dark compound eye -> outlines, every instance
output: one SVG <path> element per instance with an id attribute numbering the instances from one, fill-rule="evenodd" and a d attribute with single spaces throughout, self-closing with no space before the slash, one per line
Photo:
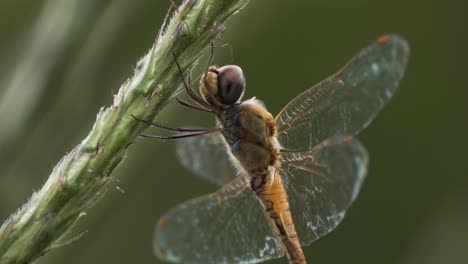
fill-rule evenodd
<path id="1" fill-rule="evenodd" d="M 233 65 L 228 65 L 222 67 L 218 69 L 218 92 L 217 96 L 222 104 L 227 105 L 232 105 L 240 100 L 244 92 L 244 88 L 245 84 L 244 76 L 241 68 L 237 66 Z"/>

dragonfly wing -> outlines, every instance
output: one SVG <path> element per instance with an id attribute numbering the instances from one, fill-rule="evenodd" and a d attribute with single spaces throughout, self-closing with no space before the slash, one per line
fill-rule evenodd
<path id="1" fill-rule="evenodd" d="M 173 262 L 190 263 L 254 263 L 273 258 L 281 257 L 283 253 L 278 242 L 274 236 L 268 223 L 261 206 L 254 193 L 249 187 L 248 182 L 244 177 L 238 177 L 234 181 L 212 194 L 198 198 L 182 204 L 171 210 L 159 220 L 155 234 L 155 249 L 160 258 Z"/>
<path id="2" fill-rule="evenodd" d="M 229 147 L 220 133 L 214 133 L 205 135 L 180 139 L 177 142 L 177 155 L 182 165 L 195 174 L 218 185 L 223 185 L 231 181 L 238 176 L 231 160 Z"/>
<path id="3" fill-rule="evenodd" d="M 283 162 L 282 166 L 284 170 L 280 172 L 285 183 L 292 215 L 301 244 L 308 245 L 335 228 L 343 218 L 346 211 L 355 199 L 358 193 L 367 172 L 368 160 L 368 155 L 363 145 L 350 137 L 342 137 L 336 136 L 325 141 L 310 151 L 291 153 L 282 153 Z"/>
<path id="4" fill-rule="evenodd" d="M 278 126 L 278 140 L 283 148 L 292 150 L 305 149 L 310 149 L 324 140 L 335 135 L 355 135 L 363 129 L 371 122 L 387 101 L 391 98 L 404 74 L 409 54 L 409 47 L 405 40 L 395 35 L 386 35 L 381 37 L 362 50 L 345 65 L 340 71 L 302 93 L 288 104 L 278 115 L 275 120 Z"/>

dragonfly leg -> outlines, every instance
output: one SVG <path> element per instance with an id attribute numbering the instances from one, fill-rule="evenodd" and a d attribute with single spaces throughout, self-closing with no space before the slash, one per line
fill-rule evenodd
<path id="1" fill-rule="evenodd" d="M 179 134 L 167 136 L 150 135 L 142 134 L 141 133 L 140 137 L 155 139 L 162 140 L 172 140 L 176 139 L 185 138 L 203 135 L 219 132 L 222 130 L 220 129 L 210 129 L 212 130 L 207 130 L 198 132 L 188 133 Z"/>
<path id="2" fill-rule="evenodd" d="M 197 106 L 190 104 L 176 97 L 176 101 L 183 106 L 193 109 L 205 112 L 212 114 L 216 114 L 216 112 L 211 110 L 207 109 Z"/>
<path id="3" fill-rule="evenodd" d="M 194 91 L 187 83 L 184 76 L 183 77 L 183 72 L 180 65 L 177 60 L 177 58 L 174 52 L 172 52 L 175 62 L 176 65 L 178 69 L 179 74 L 182 80 L 186 91 L 190 98 L 201 105 L 211 110 L 213 109 L 213 107 L 202 99 L 199 95 L 194 92 Z"/>
<path id="4" fill-rule="evenodd" d="M 174 128 L 158 124 L 142 119 L 138 118 L 132 114 L 131 115 L 135 120 L 148 124 L 148 125 L 164 129 L 171 131 L 182 132 L 193 132 L 197 133 L 198 132 L 203 132 L 208 131 L 211 129 L 195 128 Z"/>

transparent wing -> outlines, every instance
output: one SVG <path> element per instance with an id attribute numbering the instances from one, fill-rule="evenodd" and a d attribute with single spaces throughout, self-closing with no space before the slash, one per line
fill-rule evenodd
<path id="1" fill-rule="evenodd" d="M 310 151 L 291 153 L 282 153 L 284 171 L 280 172 L 282 178 L 285 183 L 292 215 L 301 244 L 308 245 L 335 228 L 343 218 L 346 211 L 355 199 L 358 193 L 367 172 L 368 160 L 368 155 L 364 147 L 356 140 L 349 137 L 336 136 L 325 141 Z"/>
<path id="2" fill-rule="evenodd" d="M 217 192 L 182 204 L 174 208 L 160 219 L 155 235 L 155 249 L 160 258 L 173 262 L 190 263 L 255 263 L 284 256 L 279 244 L 275 237 L 259 203 L 244 177 L 238 177 Z M 286 186 L 291 210 L 301 244 L 308 245 L 336 227 L 357 195 L 366 173 L 368 161 L 367 152 L 359 142 L 348 137 L 335 137 L 325 141 L 308 152 L 282 153 L 283 169 L 281 175 Z"/>
<path id="3" fill-rule="evenodd" d="M 263 210 L 254 193 L 250 188 L 246 179 L 239 177 L 215 193 L 195 199 L 177 206 L 161 218 L 155 232 L 155 249 L 160 258 L 173 262 L 188 263 L 254 263 L 273 258 L 279 257 L 283 255 L 279 245 L 272 232 L 265 216 Z"/>
<path id="4" fill-rule="evenodd" d="M 218 185 L 223 185 L 233 180 L 238 174 L 233 167 L 228 147 L 224 139 L 220 133 L 214 133 L 201 136 L 186 138 L 177 140 L 177 155 L 182 165 L 193 173 Z"/>
<path id="5" fill-rule="evenodd" d="M 381 37 L 362 50 L 345 65 L 340 71 L 302 93 L 288 104 L 276 117 L 276 122 L 278 126 L 278 140 L 283 148 L 294 150 L 301 149 L 309 149 L 326 139 L 336 135 L 355 135 L 369 124 L 394 93 L 404 73 L 409 54 L 409 48 L 406 40 L 394 35 L 386 35 Z"/>

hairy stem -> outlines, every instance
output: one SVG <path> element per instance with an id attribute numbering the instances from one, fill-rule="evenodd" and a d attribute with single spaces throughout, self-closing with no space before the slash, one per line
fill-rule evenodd
<path id="1" fill-rule="evenodd" d="M 123 84 L 114 99 L 111 107 L 101 109 L 94 125 L 88 136 L 56 165 L 46 182 L 39 192 L 35 193 L 26 204 L 4 222 L 0 229 L 0 263 L 30 263 L 51 249 L 60 244 L 60 240 L 87 209 L 103 195 L 112 179 L 110 174 L 123 158 L 127 147 L 137 135 L 149 126 L 134 119 L 131 114 L 143 119 L 150 120 L 155 117 L 181 84 L 172 53 L 176 54 L 182 69 L 189 70 L 218 34 L 224 30 L 224 22 L 244 6 L 249 0 L 186 0 L 178 9 L 165 27 L 163 25 L 151 49 L 137 64 L 134 75 Z"/>

